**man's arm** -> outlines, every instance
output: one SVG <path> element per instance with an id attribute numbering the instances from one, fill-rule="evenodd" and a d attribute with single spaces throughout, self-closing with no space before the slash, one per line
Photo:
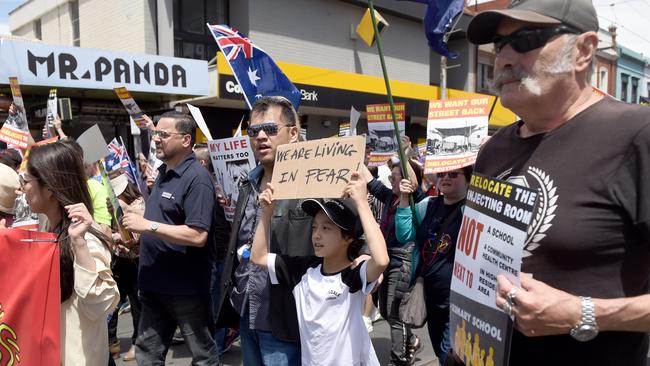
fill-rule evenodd
<path id="1" fill-rule="evenodd" d="M 206 243 L 208 236 L 207 230 L 182 224 L 183 225 L 174 225 L 159 223 L 143 218 L 143 210 L 139 207 L 131 206 L 127 208 L 122 221 L 122 224 L 128 231 L 139 234 L 147 234 L 155 236 L 163 240 L 179 245 L 194 247 L 203 247 Z M 154 232 L 151 228 L 154 223 L 158 226 Z"/>
<path id="2" fill-rule="evenodd" d="M 581 301 L 579 297 L 551 287 L 526 275 L 520 276 L 521 288 L 516 288 L 505 276 L 499 275 L 498 280 L 498 289 L 496 301 L 497 306 L 502 308 L 506 301 L 505 297 L 508 292 L 515 289 L 515 306 L 512 311 L 516 318 L 515 326 L 523 333 L 528 336 L 536 336 L 566 334 L 581 321 L 582 313 Z M 650 332 L 650 294 L 634 297 L 610 299 L 593 299 L 595 307 L 596 323 L 599 331 L 623 331 Z"/>
<path id="3" fill-rule="evenodd" d="M 251 257 L 252 262 L 258 266 L 266 268 L 268 265 L 267 261 L 269 256 L 268 249 L 269 237 L 271 222 L 271 218 L 273 211 L 274 204 L 273 195 L 273 186 L 269 183 L 267 183 L 267 188 L 259 196 L 259 201 L 262 212 L 260 222 L 258 223 L 252 244 Z"/>

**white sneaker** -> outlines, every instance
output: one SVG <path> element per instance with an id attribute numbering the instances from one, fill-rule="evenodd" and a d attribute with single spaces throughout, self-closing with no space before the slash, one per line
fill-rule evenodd
<path id="1" fill-rule="evenodd" d="M 381 315 L 378 309 L 379 308 L 373 307 L 373 309 L 371 313 L 370 318 L 371 319 L 373 323 L 378 321 L 382 319 Z"/>
<path id="2" fill-rule="evenodd" d="M 363 318 L 363 320 L 367 329 L 368 333 L 372 332 L 374 328 L 373 327 L 372 320 L 370 317 L 362 316 Z"/>

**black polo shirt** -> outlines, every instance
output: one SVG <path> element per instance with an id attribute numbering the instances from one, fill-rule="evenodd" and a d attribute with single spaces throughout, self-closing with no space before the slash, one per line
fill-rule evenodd
<path id="1" fill-rule="evenodd" d="M 209 231 L 205 247 L 198 248 L 174 244 L 147 233 L 143 234 L 140 239 L 139 288 L 143 290 L 166 294 L 183 295 L 191 295 L 209 292 L 216 251 L 214 237 L 215 233 L 213 222 L 216 213 L 215 192 L 208 171 L 200 165 L 194 154 L 192 153 L 174 168 L 167 171 L 164 163 L 159 169 L 159 174 L 147 201 L 144 215 L 146 219 L 161 223 L 175 225 L 185 225 Z"/>

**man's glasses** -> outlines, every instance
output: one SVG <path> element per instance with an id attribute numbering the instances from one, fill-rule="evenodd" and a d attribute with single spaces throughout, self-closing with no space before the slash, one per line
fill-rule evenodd
<path id="1" fill-rule="evenodd" d="M 281 128 L 288 127 L 293 127 L 289 125 L 280 125 L 275 122 L 262 122 L 264 123 L 249 126 L 247 129 L 248 136 L 252 138 L 256 138 L 262 130 L 267 136 L 276 136 Z"/>
<path id="2" fill-rule="evenodd" d="M 184 135 L 187 133 L 175 132 L 171 132 L 156 130 L 152 130 L 151 132 L 153 137 L 159 136 L 162 139 L 166 139 L 170 137 L 175 134 L 180 135 Z"/>
<path id="3" fill-rule="evenodd" d="M 442 178 L 446 176 L 447 174 L 451 179 L 456 178 L 461 174 L 465 174 L 462 172 L 445 172 L 441 173 L 437 173 L 437 177 L 440 178 Z"/>
<path id="4" fill-rule="evenodd" d="M 579 31 L 573 29 L 565 26 L 559 26 L 561 27 L 545 28 L 527 28 L 519 30 L 507 36 L 497 35 L 493 38 L 495 52 L 498 53 L 508 44 L 518 53 L 525 53 L 544 46 L 550 39 L 557 35 L 564 34 L 579 34 Z"/>

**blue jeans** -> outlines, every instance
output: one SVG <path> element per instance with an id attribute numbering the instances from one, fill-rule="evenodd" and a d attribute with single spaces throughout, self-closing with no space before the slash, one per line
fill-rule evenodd
<path id="1" fill-rule="evenodd" d="M 177 325 L 178 325 L 192 355 L 192 365 L 205 366 L 212 366 L 220 364 L 216 345 L 213 338 L 214 330 L 214 324 L 210 294 L 187 296 L 159 294 L 140 290 L 139 295 L 142 307 L 138 335 L 136 342 L 136 356 L 137 364 L 141 366 L 158 365 L 164 365 L 167 352 Z"/>
<path id="2" fill-rule="evenodd" d="M 240 325 L 240 335 L 243 359 L 244 366 L 301 366 L 301 360 L 300 343 L 282 341 L 274 337 L 270 331 L 255 330 L 249 328 L 249 316 L 247 311 L 241 318 Z"/>

